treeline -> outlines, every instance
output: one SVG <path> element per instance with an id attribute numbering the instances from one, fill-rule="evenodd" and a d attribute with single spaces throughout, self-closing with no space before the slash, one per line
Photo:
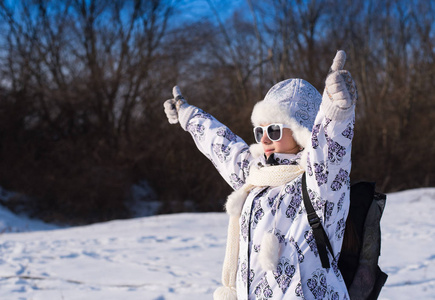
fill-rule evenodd
<path id="1" fill-rule="evenodd" d="M 190 103 L 210 112 L 249 143 L 253 143 L 250 119 L 252 107 L 274 83 L 292 77 L 305 78 L 322 92 L 326 74 L 337 49 L 344 49 L 348 55 L 347 67 L 357 83 L 359 94 L 353 154 L 352 178 L 377 181 L 378 188 L 386 192 L 434 185 L 435 121 L 435 1 L 385 0 L 300 1 L 280 0 L 247 0 L 230 12 L 231 1 L 204 0 L 192 1 L 148 0 L 123 1 L 75 0 L 0 1 L 0 186 L 20 193 L 5 204 L 17 211 L 25 210 L 48 221 L 82 223 L 129 217 L 128 201 L 132 184 L 145 180 L 154 188 L 157 200 L 162 202 L 161 213 L 185 211 L 220 211 L 230 190 L 210 162 L 199 153 L 188 134 L 178 126 L 169 125 L 163 112 L 162 102 L 171 97 L 172 86 L 178 84 Z"/>

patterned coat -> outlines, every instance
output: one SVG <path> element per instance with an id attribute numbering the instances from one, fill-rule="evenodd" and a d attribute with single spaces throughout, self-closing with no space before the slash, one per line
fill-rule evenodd
<path id="1" fill-rule="evenodd" d="M 337 266 L 349 207 L 349 199 L 351 159 L 351 146 L 354 124 L 354 107 L 333 119 L 327 117 L 321 105 L 312 130 L 310 145 L 302 152 L 296 155 L 288 154 L 275 154 L 276 161 L 280 164 L 300 164 L 306 168 L 308 193 L 315 209 L 330 240 L 334 253 L 328 253 L 332 268 L 326 269 L 322 268 L 312 231 L 308 223 L 301 190 L 301 176 L 280 187 L 255 187 L 249 194 L 244 205 L 240 219 L 240 242 L 237 278 L 237 292 L 239 300 L 250 299 L 349 299 L 345 284 Z M 196 107 L 187 123 L 186 130 L 191 133 L 199 150 L 209 158 L 226 181 L 236 190 L 243 185 L 248 174 L 250 164 L 266 165 L 264 155 L 254 157 L 246 143 L 213 117 Z M 280 255 L 278 267 L 275 271 L 264 271 L 259 264 L 258 257 L 263 234 L 274 231 L 280 242 Z"/>

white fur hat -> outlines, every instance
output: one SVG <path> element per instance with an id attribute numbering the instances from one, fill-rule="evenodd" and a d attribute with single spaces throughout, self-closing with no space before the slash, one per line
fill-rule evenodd
<path id="1" fill-rule="evenodd" d="M 270 89 L 263 100 L 258 102 L 254 107 L 251 117 L 252 125 L 257 126 L 273 123 L 282 123 L 290 126 L 294 138 L 299 145 L 305 148 L 309 144 L 312 129 L 314 124 L 315 118 L 318 112 L 322 98 L 321 94 L 309 83 L 302 79 L 289 79 L 278 83 Z"/>

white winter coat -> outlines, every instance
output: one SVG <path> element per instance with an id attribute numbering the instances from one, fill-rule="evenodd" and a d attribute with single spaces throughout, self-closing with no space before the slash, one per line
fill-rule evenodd
<path id="1" fill-rule="evenodd" d="M 308 193 L 332 245 L 334 253 L 328 253 L 331 269 L 322 268 L 311 229 L 308 223 L 301 190 L 301 176 L 279 187 L 253 188 L 245 201 L 240 219 L 240 244 L 237 277 L 237 292 L 239 300 L 250 299 L 349 299 L 345 284 L 337 266 L 349 207 L 349 199 L 351 159 L 351 146 L 354 124 L 354 107 L 334 115 L 334 119 L 328 117 L 322 105 L 313 126 L 310 145 L 301 153 L 296 155 L 288 154 L 274 155 L 279 164 L 300 164 L 306 169 Z M 213 117 L 197 108 L 190 112 L 185 128 L 192 135 L 199 150 L 209 158 L 226 181 L 236 190 L 243 185 L 248 174 L 250 164 L 259 164 L 266 165 L 264 155 L 255 158 L 246 143 Z M 258 256 L 263 235 L 274 230 L 279 233 L 280 249 L 278 268 L 274 271 L 264 271 L 259 264 Z"/>

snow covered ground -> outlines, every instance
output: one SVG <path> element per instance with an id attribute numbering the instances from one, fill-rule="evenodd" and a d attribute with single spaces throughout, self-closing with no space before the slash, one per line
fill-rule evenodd
<path id="1" fill-rule="evenodd" d="M 0 207 L 0 299 L 67 299 L 120 299 L 124 300 L 145 299 L 155 300 L 212 299 L 212 293 L 219 284 L 221 267 L 225 249 L 227 217 L 224 213 L 181 214 L 156 216 L 110 222 L 79 227 L 62 228 L 16 216 Z M 390 275 L 379 299 L 435 299 L 435 187 L 389 194 L 382 222 L 383 245 L 380 264 L 382 269 Z"/>

